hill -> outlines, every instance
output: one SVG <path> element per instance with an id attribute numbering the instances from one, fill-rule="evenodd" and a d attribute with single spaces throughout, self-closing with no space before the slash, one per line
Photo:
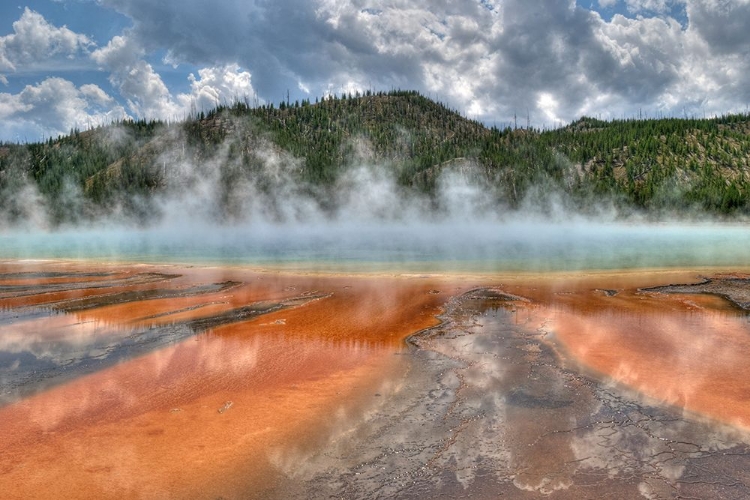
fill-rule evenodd
<path id="1" fill-rule="evenodd" d="M 397 91 L 253 107 L 243 102 L 198 113 L 181 122 L 126 121 L 49 140 L 40 144 L 0 144 L 0 220 L 15 225 L 32 216 L 37 205 L 52 225 L 80 221 L 116 212 L 146 223 L 158 212 L 158 202 L 165 194 L 194 190 L 210 180 L 216 217 L 239 217 L 247 207 L 249 189 L 255 198 L 263 199 L 271 218 L 281 218 L 283 197 L 307 197 L 326 211 L 335 211 L 343 180 L 352 169 L 362 165 L 376 166 L 392 177 L 404 196 L 426 196 L 439 208 L 441 185 L 459 177 L 487 192 L 494 204 L 512 209 L 527 206 L 531 198 L 543 204 L 554 196 L 578 211 L 606 202 L 625 212 L 635 210 L 658 217 L 667 214 L 685 214 L 698 210 L 725 216 L 746 215 L 750 209 L 748 163 L 750 156 L 750 116 L 732 115 L 709 119 L 666 119 L 605 121 L 584 117 L 563 128 L 549 131 L 489 128 L 415 92 Z"/>

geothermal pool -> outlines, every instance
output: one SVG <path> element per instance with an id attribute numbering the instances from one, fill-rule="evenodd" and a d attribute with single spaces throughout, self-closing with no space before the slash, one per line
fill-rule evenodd
<path id="1" fill-rule="evenodd" d="M 383 271 L 426 272 L 471 272 L 544 271 L 713 266 L 750 266 L 750 232 L 746 225 L 713 223 L 673 224 L 602 223 L 587 221 L 549 222 L 523 219 L 495 223 L 470 220 L 386 224 L 381 222 L 317 223 L 288 225 L 220 226 L 158 227 L 147 229 L 108 227 L 86 230 L 74 229 L 49 232 L 3 232 L 0 258 L 31 259 L 80 259 L 113 262 L 156 262 L 291 268 L 337 272 Z"/>
<path id="2" fill-rule="evenodd" d="M 4 498 L 456 498 L 600 498 L 747 497 L 750 465 L 749 338 L 750 270 L 743 229 L 704 226 L 676 232 L 630 228 L 580 235 L 586 244 L 578 246 L 561 232 L 503 243 L 513 259 L 492 258 L 491 238 L 478 243 L 483 250 L 463 253 L 437 246 L 423 253 L 391 237 L 388 258 L 377 258 L 378 245 L 351 244 L 335 255 L 324 245 L 298 248 L 283 260 L 243 255 L 247 238 L 215 253 L 156 240 L 136 251 L 114 245 L 50 249 L 48 236 L 15 236 L 0 262 L 0 489 Z M 206 259 L 188 259 L 193 251 L 205 252 Z"/>

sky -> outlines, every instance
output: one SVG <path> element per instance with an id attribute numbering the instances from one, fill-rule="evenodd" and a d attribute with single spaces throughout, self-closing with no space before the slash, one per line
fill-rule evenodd
<path id="1" fill-rule="evenodd" d="M 585 115 L 607 119 L 666 116 L 703 116 L 748 111 L 750 92 L 750 0 L 210 0 L 3 0 L 0 6 L 0 141 L 21 142 L 35 141 L 126 118 L 180 120 L 192 113 L 239 99 L 255 104 L 307 99 L 333 94 L 399 89 L 416 90 L 490 126 L 507 126 L 518 116 L 518 124 L 544 128 L 558 127 Z"/>

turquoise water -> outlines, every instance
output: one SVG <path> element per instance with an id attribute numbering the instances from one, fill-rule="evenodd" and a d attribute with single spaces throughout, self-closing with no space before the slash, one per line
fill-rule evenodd
<path id="1" fill-rule="evenodd" d="M 518 270 L 534 271 L 697 266 L 750 266 L 750 227 L 742 225 L 716 224 L 653 224 L 649 225 L 573 223 L 485 223 L 459 222 L 451 224 L 305 225 L 176 228 L 143 230 L 133 229 L 70 230 L 51 232 L 0 232 L 0 259 L 90 259 L 102 261 L 284 266 L 349 271 L 376 269 L 486 271 Z"/>

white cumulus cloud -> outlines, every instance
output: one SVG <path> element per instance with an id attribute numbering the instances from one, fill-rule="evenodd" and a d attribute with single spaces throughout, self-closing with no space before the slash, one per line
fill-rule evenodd
<path id="1" fill-rule="evenodd" d="M 636 13 L 647 11 L 661 13 L 668 12 L 670 4 L 675 3 L 674 1 L 666 0 L 625 0 L 628 11 Z"/>
<path id="2" fill-rule="evenodd" d="M 172 119 L 239 98 L 280 102 L 289 92 L 292 100 L 333 93 L 399 88 L 418 90 L 487 123 L 508 124 L 516 115 L 529 117 L 533 126 L 571 121 L 586 113 L 607 117 L 636 116 L 640 108 L 651 115 L 711 114 L 744 110 L 750 100 L 750 34 L 750 0 L 599 0 L 591 5 L 618 11 L 606 20 L 593 8 L 572 0 L 467 0 L 463 2 L 411 0 L 278 0 L 271 2 L 236 0 L 98 0 L 97 8 L 114 9 L 133 23 L 101 47 L 67 28 L 52 25 L 36 12 L 25 9 L 10 34 L 0 37 L 0 85 L 13 84 L 14 71 L 66 61 L 99 70 L 112 84 L 101 90 L 136 117 Z M 114 106 L 83 85 L 94 82 L 75 81 L 81 99 L 103 106 Z M 156 61 L 173 65 L 166 75 Z M 19 107 L 26 100 L 8 97 Z"/>
<path id="3" fill-rule="evenodd" d="M 231 104 L 237 101 L 252 104 L 257 98 L 251 82 L 251 73 L 241 70 L 238 64 L 230 64 L 225 66 L 205 68 L 198 70 L 198 77 L 190 73 L 191 90 L 190 94 L 179 94 L 178 100 L 183 108 L 194 110 L 209 110 L 219 105 Z"/>
<path id="4" fill-rule="evenodd" d="M 65 27 L 56 27 L 52 25 L 40 14 L 25 7 L 19 20 L 13 23 L 13 33 L 0 37 L 0 71 L 4 72 L 21 70 L 27 67 L 38 67 L 60 58 L 71 59 L 85 52 L 94 44 L 87 36 L 76 33 Z"/>
<path id="5" fill-rule="evenodd" d="M 125 110 L 100 88 L 90 83 L 78 88 L 70 81 L 57 77 L 50 77 L 36 85 L 26 86 L 19 94 L 0 93 L 0 134 L 6 137 L 12 137 L 22 140 L 35 140 L 43 136 L 51 136 L 68 133 L 73 128 L 82 129 L 104 124 L 127 117 Z"/>

